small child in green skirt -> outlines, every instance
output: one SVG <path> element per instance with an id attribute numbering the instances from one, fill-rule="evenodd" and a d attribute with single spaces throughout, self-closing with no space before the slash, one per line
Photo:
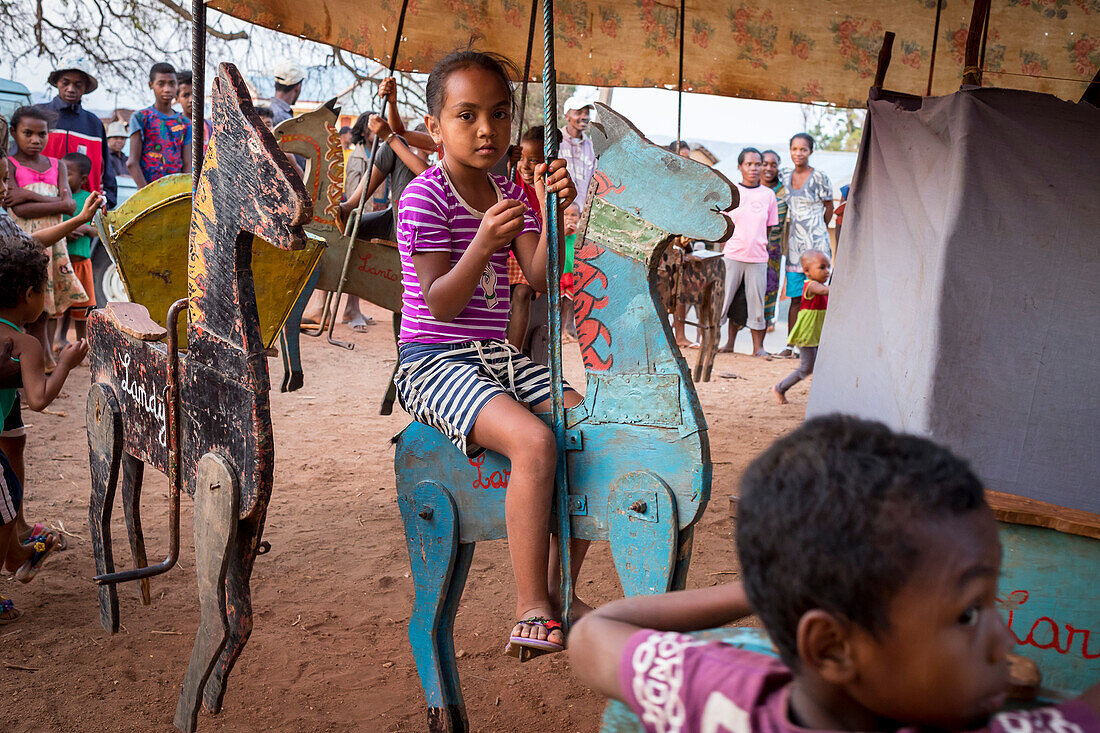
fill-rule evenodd
<path id="1" fill-rule="evenodd" d="M 789 404 L 785 394 L 791 387 L 812 374 L 817 353 L 828 300 L 829 288 L 826 284 L 830 274 L 830 263 L 828 257 L 820 250 L 809 250 L 802 254 L 800 261 L 806 280 L 803 290 L 801 305 L 794 328 L 790 331 L 788 344 L 799 347 L 800 363 L 798 368 L 772 388 L 778 404 Z"/>

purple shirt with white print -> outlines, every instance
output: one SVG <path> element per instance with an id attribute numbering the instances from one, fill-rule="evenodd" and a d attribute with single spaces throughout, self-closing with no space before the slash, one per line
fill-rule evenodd
<path id="1" fill-rule="evenodd" d="M 702 641 L 679 633 L 642 630 L 631 636 L 620 659 L 620 681 L 625 701 L 640 718 L 647 733 L 807 733 L 806 729 L 791 723 L 788 713 L 791 672 L 780 660 L 717 641 Z M 999 713 L 990 719 L 988 726 L 971 733 L 1094 733 L 1100 730 L 1100 721 L 1090 708 L 1080 701 L 1070 701 L 1056 706 Z M 896 733 L 918 733 L 917 728 L 905 727 Z"/>
<path id="2" fill-rule="evenodd" d="M 430 167 L 409 183 L 400 199 L 397 216 L 397 239 L 402 267 L 403 301 L 400 343 L 457 343 L 485 339 L 505 340 L 509 310 L 508 246 L 493 254 L 470 301 L 457 317 L 449 322 L 435 320 L 426 304 L 412 260 L 413 254 L 425 252 L 448 252 L 452 268 L 472 242 L 484 215 L 461 199 L 439 163 Z M 497 191 L 497 200 L 509 199 L 518 200 L 527 205 L 523 231 L 539 234 L 541 229 L 533 208 L 519 185 L 500 176 L 487 174 Z"/>

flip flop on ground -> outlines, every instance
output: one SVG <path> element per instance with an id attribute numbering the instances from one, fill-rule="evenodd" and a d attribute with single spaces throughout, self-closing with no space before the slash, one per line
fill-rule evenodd
<path id="1" fill-rule="evenodd" d="M 374 322 L 372 317 L 367 317 L 361 314 L 357 314 L 348 322 L 348 326 L 354 331 L 361 333 L 365 333 Z"/>

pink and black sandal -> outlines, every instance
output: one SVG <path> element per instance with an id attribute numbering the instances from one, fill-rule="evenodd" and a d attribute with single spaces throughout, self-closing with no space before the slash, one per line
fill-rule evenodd
<path id="1" fill-rule="evenodd" d="M 514 635 L 510 635 L 509 643 L 504 653 L 524 659 L 523 654 L 524 650 L 538 654 L 553 653 L 563 651 L 565 645 L 544 639 L 525 637 Z M 561 622 L 541 616 L 534 616 L 517 621 L 518 624 L 541 626 L 547 629 L 547 636 L 554 631 L 562 631 Z"/>

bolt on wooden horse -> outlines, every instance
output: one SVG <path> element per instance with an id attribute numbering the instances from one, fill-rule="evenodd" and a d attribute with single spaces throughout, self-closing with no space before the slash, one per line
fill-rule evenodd
<path id="1" fill-rule="evenodd" d="M 213 713 L 220 709 L 227 677 L 251 633 L 252 617 L 249 582 L 255 558 L 262 550 L 261 536 L 272 487 L 274 448 L 268 393 L 270 387 L 251 268 L 254 235 L 284 250 L 301 250 L 307 242 L 303 227 L 311 220 L 311 202 L 303 184 L 253 108 L 244 82 L 234 65 L 222 64 L 213 88 L 213 130 L 195 195 L 190 231 L 188 297 L 170 308 L 167 330 L 152 321 L 143 305 L 112 304 L 88 318 L 93 384 L 88 398 L 87 419 L 92 480 L 90 523 L 100 587 L 100 621 L 111 633 L 118 630 L 118 601 L 114 583 L 145 578 L 172 568 L 178 556 L 180 488 L 195 496 L 194 534 L 201 620 L 174 719 L 183 732 L 195 729 L 200 703 Z M 170 476 L 170 556 L 158 566 L 146 568 L 136 501 L 125 501 L 132 540 L 142 547 L 136 570 L 115 573 L 110 536 L 111 506 L 121 467 L 124 495 L 138 495 L 145 462 Z M 184 308 L 188 316 L 186 356 L 177 351 L 176 324 Z M 167 348 L 157 341 L 167 336 Z"/>
<path id="2" fill-rule="evenodd" d="M 719 172 L 650 144 L 629 122 L 601 104 L 602 128 L 592 132 L 598 160 L 587 222 L 582 222 L 575 259 L 577 331 L 587 374 L 586 398 L 566 413 L 566 458 L 573 537 L 589 540 L 609 540 L 618 573 L 626 595 L 655 594 L 683 586 L 691 552 L 693 528 L 710 498 L 711 466 L 706 424 L 687 364 L 680 355 L 654 284 L 658 259 L 674 233 L 714 242 L 726 237 L 730 220 L 721 213 L 737 204 L 736 190 Z M 453 622 L 477 542 L 506 537 L 504 505 L 509 469 L 506 459 L 491 452 L 470 460 L 433 428 L 414 422 L 398 436 L 395 464 L 399 505 L 404 523 L 415 588 L 415 605 L 408 632 L 429 707 L 429 727 L 434 731 L 468 731 L 453 649 Z"/>

